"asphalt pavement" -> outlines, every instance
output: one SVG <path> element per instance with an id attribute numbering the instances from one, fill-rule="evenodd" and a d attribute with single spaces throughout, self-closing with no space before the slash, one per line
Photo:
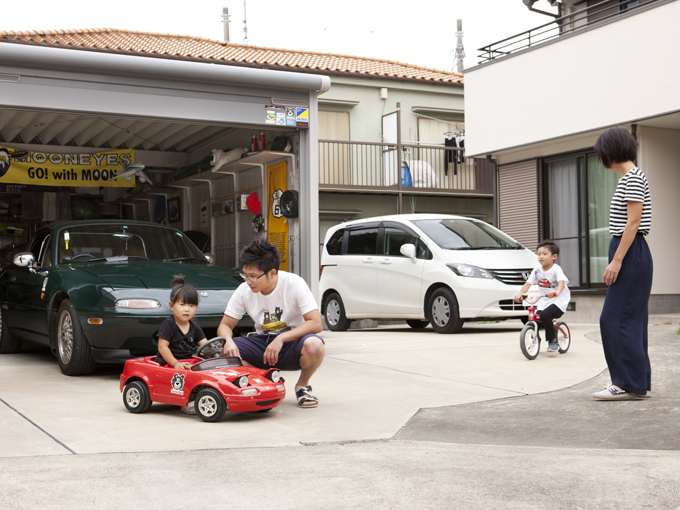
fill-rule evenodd
<path id="1" fill-rule="evenodd" d="M 569 509 L 680 508 L 679 396 L 674 392 L 680 369 L 679 317 L 652 318 L 649 330 L 653 377 L 652 398 L 627 402 L 597 402 L 590 395 L 606 386 L 608 378 L 596 325 L 570 325 L 574 342 L 566 355 L 542 352 L 534 362 L 524 359 L 519 348 L 520 322 L 469 325 L 459 335 L 438 335 L 430 329 L 419 331 L 393 327 L 325 334 L 328 356 L 312 382 L 321 405 L 315 409 L 297 409 L 293 396 L 295 373 L 286 373 L 288 396 L 278 408 L 267 414 L 228 413 L 220 423 L 203 423 L 196 417 L 181 415 L 174 406 L 154 404 L 148 414 L 136 415 L 126 412 L 117 386 L 120 367 L 103 367 L 91 376 L 76 378 L 63 377 L 49 351 L 27 345 L 20 354 L 0 356 L 0 509 L 149 508 L 240 508 L 271 506 L 278 508 L 523 508 Z"/>

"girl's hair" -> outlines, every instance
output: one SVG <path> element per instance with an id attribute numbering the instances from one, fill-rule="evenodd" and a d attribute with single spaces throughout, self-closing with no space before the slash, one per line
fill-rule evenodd
<path id="1" fill-rule="evenodd" d="M 609 128 L 599 136 L 594 146 L 594 149 L 598 157 L 606 168 L 611 168 L 612 164 L 621 163 L 628 161 L 634 162 L 636 160 L 638 147 L 635 138 L 627 131 L 621 128 Z"/>
<path id="2" fill-rule="evenodd" d="M 173 306 L 177 301 L 182 301 L 187 304 L 195 305 L 197 306 L 199 302 L 199 298 L 198 293 L 192 285 L 186 283 L 184 275 L 175 275 L 171 284 L 172 289 L 170 295 L 170 301 Z"/>

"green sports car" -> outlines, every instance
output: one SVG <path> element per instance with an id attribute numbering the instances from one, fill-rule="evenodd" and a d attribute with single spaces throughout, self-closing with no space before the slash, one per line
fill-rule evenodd
<path id="1" fill-rule="evenodd" d="M 174 275 L 181 274 L 199 291 L 200 301 L 194 319 L 210 338 L 215 335 L 228 301 L 239 284 L 238 269 L 213 266 L 210 255 L 205 255 L 181 232 L 171 227 L 136 221 L 104 220 L 53 223 L 37 231 L 28 244 L 28 251 L 16 254 L 12 263 L 0 270 L 0 354 L 18 352 L 24 339 L 49 346 L 56 357 L 63 374 L 78 375 L 91 373 L 98 363 L 117 363 L 133 357 L 156 353 L 157 348 L 157 331 L 163 320 L 172 315 L 169 305 L 170 285 Z M 237 326 L 245 330 L 252 329 L 253 322 L 247 316 Z"/>

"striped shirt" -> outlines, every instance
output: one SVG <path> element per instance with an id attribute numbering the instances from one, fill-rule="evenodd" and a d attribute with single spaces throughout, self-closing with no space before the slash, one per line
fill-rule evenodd
<path id="1" fill-rule="evenodd" d="M 648 234 L 651 228 L 652 209 L 650 192 L 647 180 L 643 172 L 638 168 L 633 168 L 620 179 L 618 183 L 610 205 L 609 233 L 613 236 L 620 236 L 623 234 L 627 220 L 627 206 L 629 201 L 643 203 L 641 222 L 637 233 L 644 235 Z"/>

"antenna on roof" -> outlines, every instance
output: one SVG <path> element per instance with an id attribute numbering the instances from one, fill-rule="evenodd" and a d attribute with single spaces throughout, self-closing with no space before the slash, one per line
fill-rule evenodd
<path id="1" fill-rule="evenodd" d="M 242 42 L 242 44 L 249 44 L 249 42 L 247 34 L 247 23 L 246 4 L 246 0 L 244 0 L 244 26 L 243 30 L 244 34 L 244 38 Z"/>
<path id="2" fill-rule="evenodd" d="M 463 65 L 463 58 L 465 57 L 463 44 L 462 39 L 463 34 L 462 29 L 462 19 L 457 19 L 457 26 L 456 39 L 457 41 L 455 49 L 455 55 L 454 59 L 455 63 L 455 71 L 459 73 L 463 73 L 464 66 Z"/>
<path id="3" fill-rule="evenodd" d="M 229 41 L 230 43 L 229 25 L 230 19 L 229 13 L 229 9 L 227 7 L 223 7 L 222 22 L 224 26 L 224 41 L 228 43 Z"/>

